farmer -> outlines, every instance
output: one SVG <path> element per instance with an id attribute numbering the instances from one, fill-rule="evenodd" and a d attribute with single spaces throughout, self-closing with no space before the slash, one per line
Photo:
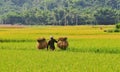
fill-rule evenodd
<path id="1" fill-rule="evenodd" d="M 49 45 L 50 47 L 50 49 L 53 50 L 55 49 L 55 47 L 54 43 L 58 43 L 57 42 L 53 37 L 54 36 L 50 36 L 50 40 L 48 41 L 47 50 L 48 50 Z"/>

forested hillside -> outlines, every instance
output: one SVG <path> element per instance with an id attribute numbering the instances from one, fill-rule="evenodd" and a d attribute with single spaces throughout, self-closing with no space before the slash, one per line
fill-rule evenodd
<path id="1" fill-rule="evenodd" d="M 77 25 L 94 24 L 114 24 L 119 22 L 120 20 L 120 0 L 0 0 L 0 24 L 30 24 L 51 25 Z"/>

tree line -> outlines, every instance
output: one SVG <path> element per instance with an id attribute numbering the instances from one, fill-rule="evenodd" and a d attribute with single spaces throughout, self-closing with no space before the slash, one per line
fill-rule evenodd
<path id="1" fill-rule="evenodd" d="M 99 24 L 103 24 L 107 25 L 110 24 L 114 24 L 120 22 L 120 0 L 0 0 L 0 24 L 22 24 L 29 25 L 27 24 L 38 25 L 77 25 L 94 24 L 92 25 Z"/>

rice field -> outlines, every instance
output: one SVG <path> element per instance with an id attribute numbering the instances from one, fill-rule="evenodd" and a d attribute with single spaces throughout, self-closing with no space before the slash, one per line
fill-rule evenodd
<path id="1" fill-rule="evenodd" d="M 114 26 L 21 26 L 23 27 L 15 26 L 0 26 L 0 71 L 3 72 L 120 72 L 120 33 L 107 33 L 103 31 L 109 29 L 114 29 Z M 38 50 L 36 47 L 36 39 L 40 37 L 45 37 L 47 40 L 48 42 L 50 35 L 54 36 L 55 39 L 58 39 L 60 37 L 65 36 L 68 38 L 69 46 L 67 49 L 68 50 L 60 50 L 56 45 L 56 47 L 55 51 L 45 50 L 47 49 L 42 50 Z M 99 28 L 102 27 L 102 29 Z"/>

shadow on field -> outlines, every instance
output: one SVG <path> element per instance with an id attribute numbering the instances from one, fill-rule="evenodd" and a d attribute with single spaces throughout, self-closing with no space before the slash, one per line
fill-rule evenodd
<path id="1" fill-rule="evenodd" d="M 3 50 L 22 50 L 27 51 L 31 50 L 35 50 L 37 49 L 33 49 L 23 48 L 18 48 L 20 49 L 16 48 L 7 48 L 1 47 L 0 49 Z"/>
<path id="2" fill-rule="evenodd" d="M 72 48 L 71 49 L 67 49 L 67 51 L 72 52 L 76 52 L 89 53 L 89 52 L 92 53 L 103 53 L 116 54 L 120 54 L 120 50 L 116 49 L 112 49 L 108 50 L 109 49 L 85 49 L 87 50 L 82 49 Z"/>
<path id="3" fill-rule="evenodd" d="M 120 50 L 114 49 L 108 49 L 110 50 L 106 49 L 81 49 L 73 48 L 69 48 L 65 50 L 54 50 L 57 52 L 74 52 L 87 53 L 102 53 L 115 54 L 120 54 Z M 42 51 L 46 51 L 47 53 L 47 50 L 45 50 L 47 49 L 39 50 L 35 48 L 12 48 L 0 47 L 0 50 L 17 50 L 30 51 L 36 51 L 34 50 Z M 50 51 L 49 49 L 48 51 Z"/>
<path id="4" fill-rule="evenodd" d="M 3 39 L 5 40 L 0 40 L 0 43 L 7 42 L 5 43 L 10 42 L 34 42 L 36 40 L 15 40 Z"/>

